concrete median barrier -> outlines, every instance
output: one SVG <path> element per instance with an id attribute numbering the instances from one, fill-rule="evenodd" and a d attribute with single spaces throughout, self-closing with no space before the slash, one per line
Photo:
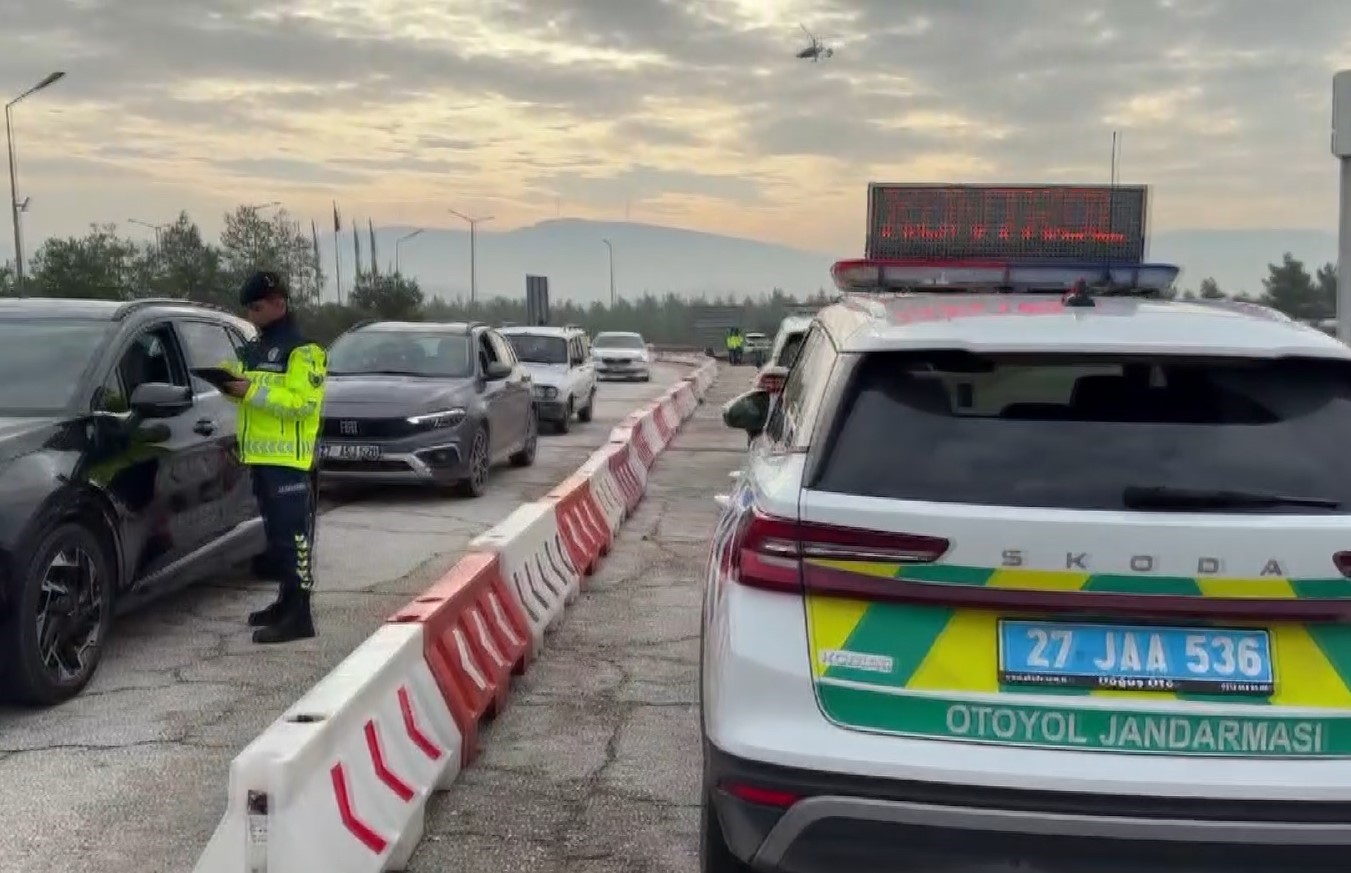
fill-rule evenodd
<path id="1" fill-rule="evenodd" d="M 671 390 L 621 421 L 603 447 L 540 500 L 524 504 L 469 544 L 467 552 L 435 585 L 409 602 L 232 761 L 227 810 L 193 873 L 370 873 L 404 869 L 422 834 L 426 802 L 434 791 L 445 789 L 477 754 L 481 724 L 500 711 L 509 698 L 512 676 L 528 669 L 588 576 L 613 548 L 618 531 L 645 494 L 648 472 L 696 409 L 716 377 L 716 363 L 702 356 L 687 356 L 694 370 Z"/>

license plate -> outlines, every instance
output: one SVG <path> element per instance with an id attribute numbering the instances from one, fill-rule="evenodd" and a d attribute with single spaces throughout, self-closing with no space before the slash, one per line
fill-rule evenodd
<path id="1" fill-rule="evenodd" d="M 375 461 L 381 459 L 382 451 L 380 446 L 367 445 L 329 444 L 321 446 L 321 457 L 330 460 L 357 461 Z"/>
<path id="2" fill-rule="evenodd" d="M 1269 633 L 1265 630 L 1059 623 L 1012 620 L 999 621 L 999 680 L 1007 684 L 1124 690 L 1267 696 L 1274 692 L 1274 674 Z"/>

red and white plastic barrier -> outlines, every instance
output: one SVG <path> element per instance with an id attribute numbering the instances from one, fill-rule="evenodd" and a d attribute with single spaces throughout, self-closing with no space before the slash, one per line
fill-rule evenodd
<path id="1" fill-rule="evenodd" d="M 240 753 L 232 762 L 227 813 L 194 870 L 198 873 L 285 873 L 322 870 L 328 873 L 358 873 L 404 869 L 422 833 L 426 801 L 433 790 L 447 788 L 461 768 L 461 736 L 424 657 L 422 628 L 385 624 Z"/>
<path id="2" fill-rule="evenodd" d="M 652 465 L 700 403 L 716 374 L 716 362 L 706 362 L 656 401 L 628 416 L 582 467 L 539 501 L 525 504 L 470 544 L 469 552 L 438 582 L 399 611 L 233 760 L 226 812 L 193 873 L 377 873 L 404 869 L 423 832 L 426 801 L 433 791 L 446 788 L 477 753 L 480 724 L 500 712 L 507 701 L 512 676 L 524 671 L 541 649 L 545 636 L 610 549 L 622 524 L 642 500 Z"/>

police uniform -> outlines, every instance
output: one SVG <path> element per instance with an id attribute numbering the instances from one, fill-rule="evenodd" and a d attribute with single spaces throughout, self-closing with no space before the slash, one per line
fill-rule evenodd
<path id="1" fill-rule="evenodd" d="M 245 346 L 236 362 L 227 362 L 226 367 L 250 384 L 239 403 L 237 436 L 242 463 L 250 467 L 268 544 L 266 565 L 280 579 L 279 597 L 272 605 L 249 615 L 249 624 L 256 627 L 253 641 L 261 643 L 285 642 L 314 636 L 310 599 L 313 583 L 313 554 L 316 506 L 314 452 L 318 435 L 326 374 L 326 354 L 320 346 L 303 337 L 288 310 L 284 317 L 260 330 L 259 337 Z M 241 292 L 242 306 L 278 294 L 286 296 L 285 288 L 277 274 L 259 273 L 246 282 Z"/>

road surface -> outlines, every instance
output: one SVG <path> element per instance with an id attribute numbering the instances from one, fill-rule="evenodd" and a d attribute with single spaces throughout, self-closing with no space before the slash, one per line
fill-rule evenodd
<path id="1" fill-rule="evenodd" d="M 317 545 L 316 640 L 282 647 L 255 647 L 243 622 L 248 612 L 268 603 L 273 593 L 265 584 L 225 581 L 198 586 L 117 623 L 99 674 L 83 696 L 46 713 L 0 709 L 0 872 L 14 873 L 182 873 L 191 869 L 224 810 L 229 762 L 239 750 L 367 636 L 381 620 L 433 582 L 453 563 L 468 540 L 504 518 L 521 502 L 538 498 L 572 472 L 642 400 L 654 397 L 689 368 L 657 366 L 652 383 L 602 383 L 594 421 L 564 435 L 544 434 L 533 468 L 495 470 L 487 495 L 474 501 L 412 490 L 344 495 L 321 516 Z"/>
<path id="2" fill-rule="evenodd" d="M 425 837 L 409 868 L 414 873 L 687 873 L 696 870 L 700 765 L 697 675 L 702 574 L 709 538 L 719 514 L 712 495 L 729 490 L 729 471 L 740 468 L 746 437 L 721 426 L 719 405 L 749 383 L 749 368 L 725 369 L 706 402 L 657 462 L 645 501 L 623 529 L 614 549 L 546 643 L 543 655 L 515 685 L 507 710 L 482 736 L 483 752 L 447 793 L 432 798 Z"/>

